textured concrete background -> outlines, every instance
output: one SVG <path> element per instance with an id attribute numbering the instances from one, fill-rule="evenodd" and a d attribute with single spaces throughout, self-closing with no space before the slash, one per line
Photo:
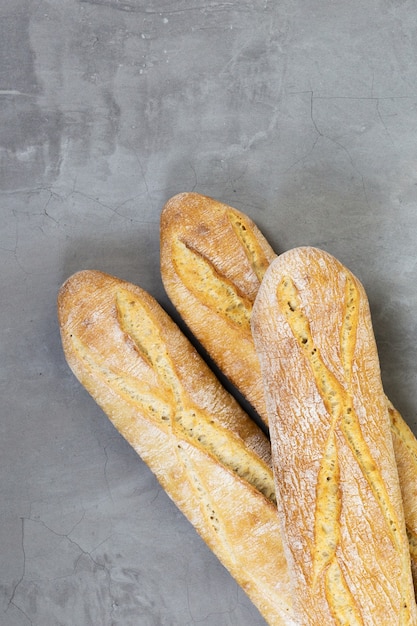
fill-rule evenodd
<path id="1" fill-rule="evenodd" d="M 2 0 L 0 7 L 0 176 L 1 344 L 0 623 L 9 626 L 197 626 L 262 626 L 260 615 L 161 490 L 147 468 L 123 440 L 71 374 L 62 356 L 56 318 L 56 293 L 67 276 L 82 268 L 100 269 L 139 284 L 168 307 L 159 276 L 159 213 L 164 202 L 177 192 L 195 190 L 235 206 L 252 217 L 278 252 L 300 244 L 316 245 L 333 253 L 361 278 L 369 294 L 387 394 L 414 429 L 417 421 L 417 369 L 415 355 L 417 320 L 416 246 L 417 234 L 417 11 L 413 0 L 279 0 L 183 1 L 151 0 Z"/>

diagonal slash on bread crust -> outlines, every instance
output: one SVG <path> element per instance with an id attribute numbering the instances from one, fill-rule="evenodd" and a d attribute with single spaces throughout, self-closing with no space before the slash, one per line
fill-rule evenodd
<path id="1" fill-rule="evenodd" d="M 396 512 L 387 493 L 384 481 L 362 434 L 358 418 L 354 409 L 350 388 L 351 374 L 358 316 L 356 304 L 359 296 L 352 280 L 346 276 L 345 311 L 342 323 L 340 352 L 347 383 L 347 389 L 326 366 L 313 340 L 308 321 L 301 307 L 297 289 L 290 277 L 284 277 L 277 288 L 277 300 L 284 313 L 293 334 L 309 363 L 319 391 L 330 418 L 329 429 L 317 480 L 317 498 L 315 518 L 315 544 L 313 550 L 313 588 L 317 583 L 318 577 L 325 572 L 328 598 L 346 597 L 346 601 L 337 606 L 338 615 L 346 619 L 348 614 L 356 613 L 355 623 L 362 624 L 359 612 L 355 611 L 355 601 L 344 581 L 338 566 L 336 552 L 340 537 L 339 521 L 342 503 L 339 483 L 340 479 L 335 430 L 340 428 L 378 503 L 385 519 L 393 544 L 399 548 L 397 529 L 399 523 Z"/>
<path id="2" fill-rule="evenodd" d="M 157 374 L 165 394 L 172 397 L 171 428 L 180 430 L 189 440 L 202 447 L 224 463 L 224 465 L 235 472 L 242 478 L 251 484 L 270 500 L 275 502 L 275 492 L 272 474 L 269 467 L 254 455 L 250 453 L 240 441 L 223 428 L 213 422 L 210 415 L 191 402 L 183 392 L 175 367 L 166 350 L 158 329 L 145 309 L 145 305 L 133 297 L 128 290 L 119 289 L 116 296 L 118 316 L 118 320 L 122 330 L 130 337 L 140 352 L 144 353 Z"/>

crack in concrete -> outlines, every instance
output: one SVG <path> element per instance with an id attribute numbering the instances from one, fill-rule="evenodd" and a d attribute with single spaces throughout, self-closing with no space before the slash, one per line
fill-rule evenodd
<path id="1" fill-rule="evenodd" d="M 34 519 L 30 517 L 21 517 L 21 549 L 23 557 L 22 562 L 22 569 L 21 574 L 13 586 L 7 606 L 6 611 L 13 606 L 24 614 L 32 624 L 32 622 L 24 611 L 16 602 L 15 598 L 19 587 L 25 579 L 26 571 L 26 553 L 25 544 L 26 540 L 25 535 L 25 523 L 29 522 L 40 525 L 57 537 L 65 539 L 72 545 L 78 549 L 80 553 L 74 562 L 73 573 L 76 571 L 79 560 L 83 555 L 89 558 L 95 567 L 108 573 L 105 564 L 98 562 L 91 553 L 110 538 L 108 536 L 100 542 L 90 551 L 86 550 L 76 541 L 70 536 L 84 519 L 86 514 L 84 510 L 80 518 L 72 527 L 68 532 L 63 533 L 55 530 L 44 521 L 40 519 Z M 54 580 L 62 579 L 68 577 L 68 575 L 59 577 L 55 577 Z"/>
<path id="2" fill-rule="evenodd" d="M 27 613 L 16 603 L 15 599 L 18 587 L 20 586 L 24 579 L 26 571 L 26 563 L 25 540 L 25 518 L 21 517 L 21 548 L 23 557 L 22 568 L 22 572 L 20 577 L 14 585 L 12 591 L 11 595 L 4 613 L 8 612 L 12 606 L 22 614 L 28 621 L 32 626 L 33 622 Z"/>
<path id="3" fill-rule="evenodd" d="M 392 137 L 384 120 L 380 111 L 380 98 L 377 98 L 376 103 L 376 112 L 379 119 L 386 133 L 386 134 L 390 141 L 393 147 L 395 147 L 395 143 Z"/>
<path id="4" fill-rule="evenodd" d="M 16 606 L 14 602 L 15 594 L 16 596 L 17 589 L 22 582 L 24 578 L 26 571 L 26 561 L 25 544 L 24 546 L 25 540 L 25 525 L 24 527 L 25 518 L 21 518 L 21 547 L 23 558 L 22 568 L 22 572 L 20 577 L 13 587 L 11 595 L 8 603 L 8 607 L 12 605 Z"/>
<path id="5" fill-rule="evenodd" d="M 310 115 L 313 126 L 319 137 L 321 137 L 331 142 L 344 151 L 347 156 L 353 171 L 356 172 L 360 179 L 366 204 L 370 209 L 370 203 L 366 188 L 365 181 L 363 174 L 358 169 L 350 152 L 341 142 L 326 134 L 321 131 L 316 121 L 314 114 L 314 102 L 315 98 L 313 90 L 309 91 L 310 95 Z M 368 97 L 363 99 L 372 100 L 376 99 L 372 97 Z"/>
<path id="6" fill-rule="evenodd" d="M 19 586 L 23 583 L 26 574 L 25 523 L 29 521 L 42 526 L 55 536 L 67 540 L 71 545 L 75 546 L 80 553 L 74 562 L 72 573 L 61 576 L 55 576 L 52 580 L 63 580 L 75 574 L 80 559 L 85 556 L 90 560 L 96 570 L 102 571 L 106 577 L 111 610 L 111 617 L 118 606 L 117 598 L 114 595 L 112 588 L 112 580 L 110 571 L 105 562 L 101 563 L 94 558 L 92 553 L 109 539 L 110 535 L 97 544 L 91 551 L 85 549 L 76 541 L 70 536 L 79 525 L 84 520 L 86 512 L 84 510 L 80 518 L 71 528 L 68 532 L 62 533 L 55 530 L 47 524 L 41 519 L 37 520 L 30 517 L 21 517 L 22 530 L 21 537 L 21 546 L 23 559 L 21 575 L 14 585 L 4 613 L 6 613 L 13 607 L 17 610 L 27 619 L 30 626 L 34 623 L 21 605 L 20 607 L 16 600 L 16 596 Z"/>
<path id="7" fill-rule="evenodd" d="M 134 155 L 136 160 L 138 163 L 140 170 L 143 182 L 146 190 L 146 194 L 149 200 L 151 207 L 152 210 L 153 208 L 153 204 L 151 195 L 144 168 L 141 160 L 136 149 L 130 144 L 129 145 L 129 146 Z"/>

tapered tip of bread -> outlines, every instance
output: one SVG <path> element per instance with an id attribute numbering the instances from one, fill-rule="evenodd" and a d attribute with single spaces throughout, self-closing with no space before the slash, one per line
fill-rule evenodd
<path id="1" fill-rule="evenodd" d="M 193 192 L 185 192 L 176 195 L 167 201 L 162 210 L 160 219 L 161 245 L 170 248 L 177 243 L 181 243 L 205 258 L 223 277 L 236 286 L 241 294 L 253 301 L 264 273 L 272 259 L 276 256 L 273 250 L 252 219 L 239 210 L 213 198 Z M 171 256 L 162 254 L 162 266 Z"/>

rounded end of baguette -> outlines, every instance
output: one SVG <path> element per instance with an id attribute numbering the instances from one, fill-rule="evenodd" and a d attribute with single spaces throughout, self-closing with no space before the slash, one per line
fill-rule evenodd
<path id="1" fill-rule="evenodd" d="M 254 348 L 250 326 L 252 306 L 265 272 L 276 255 L 253 221 L 240 211 L 212 198 L 193 192 L 185 192 L 172 197 L 165 205 L 161 213 L 160 247 L 161 253 L 160 260 L 162 281 L 168 296 L 188 327 L 216 365 L 256 411 L 266 425 L 267 423 L 263 389 L 261 384 L 258 360 Z"/>

